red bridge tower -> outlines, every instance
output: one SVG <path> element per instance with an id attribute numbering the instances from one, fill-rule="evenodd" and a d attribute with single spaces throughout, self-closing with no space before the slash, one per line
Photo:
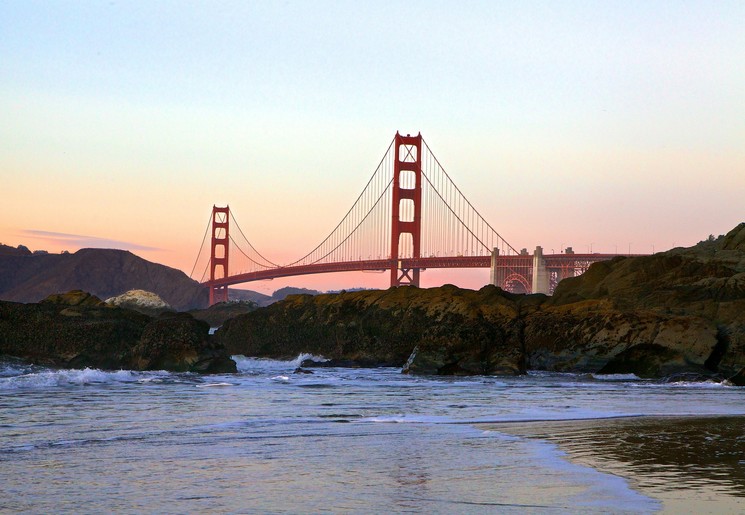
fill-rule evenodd
<path id="1" fill-rule="evenodd" d="M 401 136 L 397 131 L 394 142 L 394 169 L 392 199 L 391 252 L 391 286 L 411 285 L 419 287 L 420 281 L 420 268 L 403 268 L 401 257 L 401 247 L 411 251 L 411 256 L 404 257 L 420 258 L 421 224 L 421 198 L 422 194 L 421 149 L 422 138 L 420 133 L 414 137 L 409 135 Z"/>
<path id="2" fill-rule="evenodd" d="M 210 271 L 210 282 L 216 281 L 214 280 L 228 277 L 229 245 L 229 206 L 222 208 L 217 207 L 213 205 L 212 216 L 212 229 L 211 248 Z M 209 305 L 212 306 L 216 303 L 228 301 L 228 285 L 216 286 L 210 283 L 209 290 Z M 220 273 L 218 276 L 218 267 Z"/>

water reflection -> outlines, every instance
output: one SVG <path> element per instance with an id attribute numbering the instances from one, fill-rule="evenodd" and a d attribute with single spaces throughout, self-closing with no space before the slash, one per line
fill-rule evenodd
<path id="1" fill-rule="evenodd" d="M 729 496 L 732 506 L 745 507 L 745 417 L 667 417 L 659 418 L 641 417 L 577 422 L 559 422 L 524 424 L 517 426 L 502 426 L 498 430 L 527 437 L 545 439 L 557 443 L 574 461 L 627 478 L 636 486 L 649 494 L 678 503 L 679 508 L 695 509 L 689 502 L 701 502 L 714 496 L 720 502 Z M 666 501 L 667 508 L 672 509 L 671 505 Z"/>

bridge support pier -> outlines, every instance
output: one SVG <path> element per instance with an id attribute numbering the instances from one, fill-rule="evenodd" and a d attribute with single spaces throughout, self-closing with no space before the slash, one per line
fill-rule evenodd
<path id="1" fill-rule="evenodd" d="M 549 271 L 548 271 L 541 246 L 537 246 L 534 252 L 533 259 L 532 286 L 532 293 L 540 293 L 548 295 L 550 290 L 549 277 Z"/>
<path id="2" fill-rule="evenodd" d="M 228 285 L 215 285 L 214 280 L 228 277 L 229 245 L 229 205 L 223 208 L 219 208 L 213 205 L 212 218 L 212 227 L 209 292 L 209 305 L 211 306 L 217 303 L 228 301 Z"/>
<path id="3" fill-rule="evenodd" d="M 505 266 L 498 266 L 499 253 L 500 255 L 499 248 L 494 247 L 491 255 L 490 276 L 490 284 L 497 286 L 504 289 L 507 275 Z"/>

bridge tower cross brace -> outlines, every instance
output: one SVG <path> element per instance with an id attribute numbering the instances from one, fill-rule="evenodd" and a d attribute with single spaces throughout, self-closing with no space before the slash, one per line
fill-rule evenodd
<path id="1" fill-rule="evenodd" d="M 214 280 L 228 277 L 229 247 L 229 219 L 230 217 L 229 206 L 222 208 L 213 205 L 212 216 L 212 230 L 211 247 L 210 270 L 209 303 L 210 306 L 220 302 L 228 302 L 228 285 L 215 285 Z"/>
<path id="2" fill-rule="evenodd" d="M 404 268 L 400 253 L 401 235 L 410 235 L 413 248 L 412 258 L 420 258 L 421 226 L 421 198 L 422 194 L 421 147 L 422 140 L 420 132 L 417 136 L 402 136 L 397 131 L 394 143 L 394 169 L 392 201 L 391 250 L 391 286 L 411 285 L 419 287 L 420 281 L 420 268 Z M 411 201 L 413 205 L 413 219 L 401 220 L 402 210 L 408 213 L 412 212 L 411 208 L 401 210 L 403 201 Z"/>

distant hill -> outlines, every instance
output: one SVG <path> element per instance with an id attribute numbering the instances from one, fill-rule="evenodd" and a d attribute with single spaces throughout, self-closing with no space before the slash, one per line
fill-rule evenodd
<path id="1" fill-rule="evenodd" d="M 276 290 L 271 297 L 271 303 L 283 300 L 289 295 L 302 294 L 317 295 L 321 293 L 320 291 L 303 288 L 289 286 Z"/>
<path id="2" fill-rule="evenodd" d="M 175 310 L 184 311 L 207 308 L 208 303 L 208 290 L 179 270 L 145 260 L 127 251 L 111 249 L 82 249 L 74 253 L 51 254 L 44 251 L 31 251 L 23 245 L 15 247 L 0 244 L 0 300 L 28 303 L 37 302 L 51 294 L 77 290 L 83 290 L 103 299 L 119 296 L 130 290 L 142 290 L 157 294 Z M 253 302 L 260 306 L 266 306 L 283 299 L 289 294 L 307 294 L 316 295 L 322 292 L 303 288 L 285 287 L 276 291 L 270 296 L 252 290 L 229 288 L 229 298 L 233 301 Z"/>
<path id="3" fill-rule="evenodd" d="M 37 302 L 51 294 L 78 289 L 83 290 L 103 299 L 120 295 L 130 290 L 139 289 L 155 293 L 177 310 L 182 311 L 207 307 L 208 301 L 208 291 L 181 271 L 143 259 L 127 251 L 108 249 L 83 249 L 71 254 L 56 254 L 28 253 L 7 247 L 7 253 L 0 253 L 0 299 L 24 303 Z"/>
<path id="4" fill-rule="evenodd" d="M 26 246 L 20 245 L 17 247 L 12 247 L 4 244 L 0 244 L 0 256 L 9 255 L 15 256 L 19 256 L 32 255 L 32 253 Z"/>
<path id="5" fill-rule="evenodd" d="M 231 301 L 247 301 L 256 303 L 260 307 L 264 307 L 284 299 L 289 295 L 296 294 L 304 294 L 317 295 L 321 293 L 320 291 L 296 287 L 288 286 L 274 291 L 272 295 L 266 295 L 255 291 L 229 288 L 229 297 Z"/>
<path id="6" fill-rule="evenodd" d="M 231 288 L 229 288 L 229 299 L 232 301 L 236 301 L 253 302 L 260 306 L 264 306 L 276 301 L 272 297 L 255 291 Z"/>

